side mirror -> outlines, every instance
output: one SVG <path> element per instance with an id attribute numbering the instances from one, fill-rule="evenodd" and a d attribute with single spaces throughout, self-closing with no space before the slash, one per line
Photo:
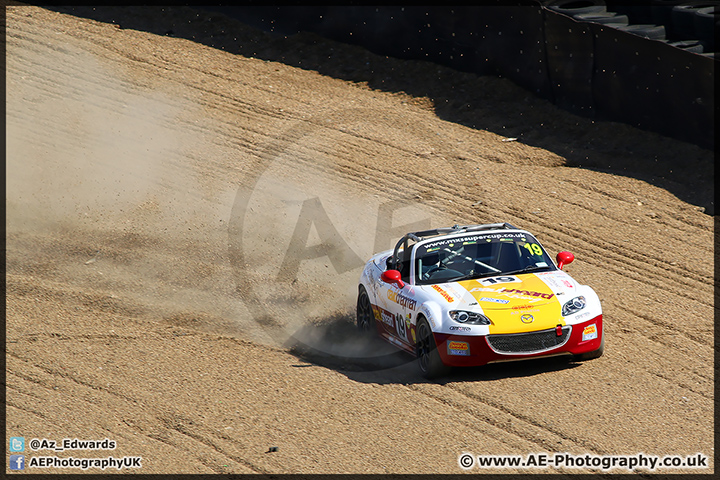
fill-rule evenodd
<path id="1" fill-rule="evenodd" d="M 556 260 L 558 265 L 558 268 L 562 270 L 563 266 L 569 264 L 574 261 L 574 255 L 570 252 L 566 251 L 562 251 L 557 254 Z"/>
<path id="2" fill-rule="evenodd" d="M 387 270 L 381 274 L 381 280 L 385 282 L 385 283 L 394 284 L 398 286 L 401 290 L 405 284 L 401 279 L 401 275 L 399 271 L 390 269 L 392 270 Z"/>

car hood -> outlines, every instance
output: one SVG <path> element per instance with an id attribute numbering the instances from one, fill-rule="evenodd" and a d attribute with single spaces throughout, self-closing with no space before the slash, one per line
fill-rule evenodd
<path id="1" fill-rule="evenodd" d="M 579 286 L 566 272 L 558 271 L 489 277 L 432 286 L 447 302 L 449 296 L 453 301 L 452 309 L 479 310 L 491 320 L 490 333 L 514 333 L 547 329 L 566 324 L 561 313 L 563 304 L 575 296 Z M 444 291 L 447 296 L 438 290 Z"/>

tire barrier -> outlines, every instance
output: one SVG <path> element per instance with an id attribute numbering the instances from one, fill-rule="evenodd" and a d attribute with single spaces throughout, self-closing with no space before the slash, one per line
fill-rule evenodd
<path id="1" fill-rule="evenodd" d="M 307 31 L 335 40 L 363 46 L 374 53 L 408 59 L 428 60 L 463 71 L 502 76 L 569 111 L 589 117 L 626 123 L 707 148 L 714 148 L 714 42 L 707 33 L 717 29 L 715 2 L 679 2 L 675 0 L 649 0 L 628 6 L 619 0 L 552 0 L 520 6 L 390 6 L 386 7 L 354 6 L 215 7 L 223 13 L 253 25 L 289 34 Z M 196 7 L 209 10 L 214 7 Z"/>
<path id="2" fill-rule="evenodd" d="M 609 26 L 646 38 L 656 40 L 666 40 L 665 27 L 661 25 L 638 25 L 634 24 L 630 25 L 617 25 L 609 24 Z"/>
<path id="3" fill-rule="evenodd" d="M 614 11 L 628 16 L 631 24 L 646 24 L 661 25 L 665 27 L 668 40 L 673 41 L 680 41 L 696 39 L 702 40 L 708 51 L 708 44 L 714 46 L 714 40 L 718 32 L 716 7 L 720 7 L 720 0 L 648 0 L 633 2 L 631 6 L 624 0 L 607 0 L 608 11 Z"/>
<path id="4" fill-rule="evenodd" d="M 702 11 L 707 11 L 709 7 L 711 9 L 715 6 L 719 5 L 718 2 L 693 2 L 688 4 L 682 4 L 674 6 L 672 10 L 671 21 L 674 33 L 678 39 L 685 38 L 697 38 L 697 33 L 696 29 L 698 14 Z"/>
<path id="5" fill-rule="evenodd" d="M 685 40 L 683 41 L 669 42 L 669 45 L 676 47 L 674 48 L 679 48 L 692 53 L 696 53 L 700 54 L 704 52 L 704 48 L 702 44 L 701 44 L 699 40 Z"/>
<path id="6" fill-rule="evenodd" d="M 718 19 L 720 19 L 720 6 L 712 6 L 710 7 L 701 8 L 696 11 L 694 18 L 694 31 L 697 38 L 701 39 L 707 51 L 715 51 L 715 40 L 720 29 L 718 27 Z"/>
<path id="7" fill-rule="evenodd" d="M 618 25 L 629 25 L 629 20 L 627 15 L 619 15 L 615 12 L 606 12 L 602 13 L 578 14 L 572 16 L 573 18 L 579 21 L 591 22 L 603 24 Z"/>
<path id="8" fill-rule="evenodd" d="M 582 15 L 600 15 L 608 11 L 604 0 L 550 0 L 552 1 L 542 3 L 549 9 L 569 16 Z"/>

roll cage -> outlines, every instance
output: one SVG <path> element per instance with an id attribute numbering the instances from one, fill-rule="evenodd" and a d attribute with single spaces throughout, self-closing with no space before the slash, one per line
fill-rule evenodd
<path id="1" fill-rule="evenodd" d="M 401 238 L 396 244 L 394 248 L 393 253 L 388 259 L 386 265 L 388 269 L 399 270 L 404 281 L 407 281 L 410 273 L 410 264 L 412 248 L 413 246 L 423 240 L 434 237 L 439 237 L 452 234 L 473 232 L 487 230 L 519 230 L 518 228 L 508 223 L 491 223 L 493 224 L 471 225 L 456 225 L 452 227 L 440 228 L 408 233 Z"/>

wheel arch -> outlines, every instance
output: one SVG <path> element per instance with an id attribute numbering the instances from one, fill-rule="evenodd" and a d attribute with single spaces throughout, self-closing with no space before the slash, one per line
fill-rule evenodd
<path id="1" fill-rule="evenodd" d="M 442 326 L 442 314 L 443 312 L 441 308 L 436 302 L 429 301 L 424 303 L 420 306 L 417 314 L 416 315 L 416 320 L 415 325 L 417 326 L 420 318 L 424 318 L 427 322 L 432 332 L 438 332 Z"/>

